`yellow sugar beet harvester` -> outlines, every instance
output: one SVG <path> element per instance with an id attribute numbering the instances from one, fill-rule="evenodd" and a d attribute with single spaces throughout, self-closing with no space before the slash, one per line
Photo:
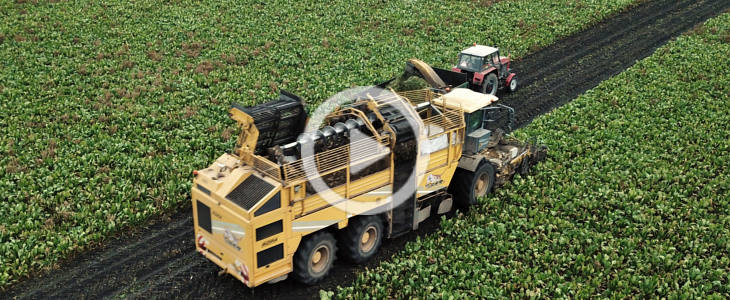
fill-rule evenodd
<path id="1" fill-rule="evenodd" d="M 282 91 L 279 100 L 248 108 L 233 106 L 229 112 L 242 130 L 234 153 L 221 155 L 210 167 L 195 172 L 192 196 L 197 251 L 251 288 L 284 279 L 290 274 L 297 280 L 309 284 L 319 282 L 328 274 L 338 254 L 356 263 L 364 262 L 376 253 L 385 237 L 391 238 L 415 229 L 429 216 L 443 214 L 451 210 L 453 205 L 467 207 L 518 172 L 524 172 L 544 155 L 544 149 L 503 136 L 513 118 L 512 108 L 496 104 L 497 97 L 462 88 L 448 90 L 426 89 L 399 93 L 385 91 L 376 96 L 368 94 L 336 109 L 323 119 L 323 125 L 310 132 L 302 133 L 306 119 L 303 102 L 295 95 Z"/>

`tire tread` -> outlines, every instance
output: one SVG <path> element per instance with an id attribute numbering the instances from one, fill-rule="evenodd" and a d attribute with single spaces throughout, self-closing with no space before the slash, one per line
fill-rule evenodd
<path id="1" fill-rule="evenodd" d="M 340 251 L 345 258 L 350 261 L 357 264 L 361 264 L 372 258 L 379 249 L 382 243 L 384 230 L 382 220 L 375 216 L 363 216 L 361 217 L 354 217 L 351 222 L 342 232 L 340 236 L 341 246 Z M 374 221 L 380 224 L 379 231 L 379 238 L 374 246 L 372 254 L 368 256 L 361 256 L 358 248 L 360 241 L 360 229 L 365 227 Z"/>
<path id="2" fill-rule="evenodd" d="M 312 285 L 321 281 L 327 277 L 332 268 L 332 266 L 336 260 L 337 247 L 335 238 L 330 232 L 324 231 L 320 231 L 311 234 L 311 235 L 304 238 L 296 252 L 293 259 L 294 263 L 292 277 L 298 281 L 308 285 Z M 331 254 L 332 254 L 330 266 L 321 277 L 314 277 L 310 276 L 308 269 L 309 254 L 319 242 L 324 240 L 332 240 L 332 245 Z"/>

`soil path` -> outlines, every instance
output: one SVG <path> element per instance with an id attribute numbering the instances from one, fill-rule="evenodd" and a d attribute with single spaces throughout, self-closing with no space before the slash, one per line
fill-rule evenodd
<path id="1" fill-rule="evenodd" d="M 99 249 L 81 255 L 59 269 L 43 276 L 26 281 L 10 289 L 6 295 L 12 298 L 95 298 L 118 297 L 141 298 L 259 298 L 263 299 L 284 298 L 309 298 L 318 297 L 320 289 L 332 289 L 338 285 L 348 285 L 364 267 L 339 261 L 327 280 L 318 286 L 304 286 L 290 279 L 273 285 L 264 285 L 253 290 L 245 287 L 231 276 L 216 276 L 219 268 L 194 252 L 191 209 L 187 206 L 166 222 L 159 221 L 133 234 L 117 237 Z M 648 2 L 575 35 L 564 39 L 515 63 L 520 82 L 520 90 L 514 94 L 503 95 L 503 101 L 516 109 L 518 127 L 526 125 L 535 117 L 567 102 L 606 79 L 618 73 L 654 52 L 658 47 L 687 30 L 730 7 L 730 0 L 661 0 Z M 367 264 L 367 268 L 373 268 L 403 248 L 406 242 L 435 231 L 439 223 L 430 220 L 420 230 L 394 240 L 386 241 L 378 256 Z"/>

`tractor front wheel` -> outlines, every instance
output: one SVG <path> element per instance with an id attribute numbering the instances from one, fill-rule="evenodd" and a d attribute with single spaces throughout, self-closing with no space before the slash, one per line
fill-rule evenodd
<path id="1" fill-rule="evenodd" d="M 486 195 L 492 191 L 495 181 L 495 170 L 492 164 L 488 162 L 484 162 L 473 172 L 462 169 L 457 169 L 449 189 L 452 195 L 454 195 L 455 201 L 458 206 L 463 208 L 467 208 L 477 203 L 478 198 Z"/>
<path id="2" fill-rule="evenodd" d="M 312 285 L 317 283 L 326 277 L 331 269 L 336 258 L 336 241 L 331 233 L 325 231 L 321 231 L 312 234 L 304 239 L 301 243 L 294 257 L 294 270 L 292 274 L 295 279 L 305 284 Z"/>
<path id="3" fill-rule="evenodd" d="M 509 90 L 509 92 L 513 93 L 517 91 L 518 87 L 518 83 L 517 76 L 513 76 L 508 86 Z"/>
<path id="4" fill-rule="evenodd" d="M 498 87 L 498 78 L 496 74 L 495 73 L 491 73 L 486 76 L 486 77 L 483 82 L 482 86 L 482 90 L 481 92 L 485 94 L 496 95 Z"/>

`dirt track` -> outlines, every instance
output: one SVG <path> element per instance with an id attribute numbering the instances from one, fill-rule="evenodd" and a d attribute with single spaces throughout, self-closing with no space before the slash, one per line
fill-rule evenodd
<path id="1" fill-rule="evenodd" d="M 573 99 L 602 81 L 615 75 L 634 64 L 638 60 L 645 58 L 669 40 L 690 29 L 694 26 L 730 7 L 730 2 L 709 0 L 703 1 L 684 1 L 652 1 L 630 11 L 617 16 L 583 32 L 562 40 L 515 63 L 516 72 L 520 75 L 521 89 L 513 95 L 503 95 L 502 99 L 516 110 L 517 123 L 520 127 L 529 123 L 532 119 L 553 109 Z"/>
<path id="2" fill-rule="evenodd" d="M 229 276 L 217 277 L 218 268 L 194 251 L 192 227 L 191 209 L 186 207 L 168 222 L 160 221 L 134 234 L 123 236 L 109 242 L 102 248 L 83 255 L 50 274 L 21 283 L 8 291 L 11 298 L 100 298 L 104 297 L 185 298 L 217 297 L 222 298 L 317 298 L 319 289 L 331 289 L 339 285 L 348 285 L 364 267 L 338 262 L 328 280 L 318 286 L 308 287 L 289 280 L 272 285 L 264 285 L 254 290 L 246 288 L 238 281 Z M 537 116 L 565 103 L 652 53 L 655 49 L 688 29 L 730 7 L 728 0 L 684 1 L 664 0 L 649 2 L 542 50 L 515 63 L 521 86 L 516 94 L 503 96 L 503 100 L 517 111 L 518 126 L 523 126 Z M 418 231 L 397 239 L 385 242 L 378 257 L 367 265 L 371 268 L 388 258 L 417 236 L 434 232 L 437 226 L 436 222 L 429 222 Z"/>

